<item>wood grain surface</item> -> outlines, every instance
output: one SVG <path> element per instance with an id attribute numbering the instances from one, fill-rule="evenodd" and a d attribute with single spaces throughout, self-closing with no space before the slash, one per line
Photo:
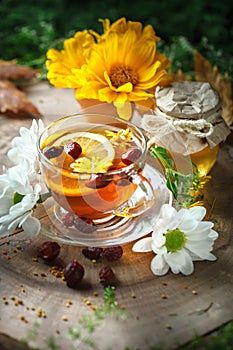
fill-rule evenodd
<path id="1" fill-rule="evenodd" d="M 33 348 L 50 349 L 46 342 L 53 335 L 61 349 L 68 350 L 75 344 L 75 349 L 91 349 L 85 339 L 93 340 L 93 349 L 134 350 L 145 350 L 161 346 L 165 349 L 175 349 L 178 345 L 187 343 L 197 335 L 203 335 L 216 329 L 223 324 L 233 319 L 233 262 L 232 257 L 233 249 L 233 206 L 232 202 L 233 184 L 233 151 L 232 134 L 221 146 L 217 162 L 211 172 L 211 179 L 204 188 L 204 200 L 207 211 L 206 219 L 215 223 L 215 230 L 220 234 L 214 246 L 214 254 L 218 257 L 215 262 L 195 262 L 195 271 L 191 276 L 175 275 L 170 273 L 162 277 L 154 276 L 149 268 L 153 253 L 132 253 L 132 243 L 123 246 L 124 253 L 120 261 L 110 263 L 117 278 L 114 284 L 116 299 L 120 307 L 125 310 L 126 318 L 114 313 L 108 316 L 89 334 L 81 325 L 84 315 L 94 315 L 91 306 L 103 306 L 103 286 L 99 283 L 98 273 L 104 262 L 92 263 L 81 254 L 82 248 L 62 244 L 60 254 L 54 264 L 61 266 L 75 258 L 81 262 L 85 269 L 85 276 L 79 288 L 75 289 L 68 288 L 63 280 L 54 276 L 50 271 L 51 265 L 45 263 L 38 256 L 38 250 L 41 243 L 47 239 L 42 233 L 35 239 L 18 230 L 8 238 L 0 240 L 0 349 L 20 350 L 24 348 L 20 343 L 21 338 L 27 338 L 35 326 L 35 322 L 39 323 L 37 336 L 28 343 Z M 71 90 L 57 89 L 46 83 L 39 83 L 25 87 L 29 98 L 43 114 L 45 124 L 61 116 L 78 112 L 79 108 Z M 0 115 L 0 167 L 10 164 L 6 155 L 13 137 L 18 135 L 19 126 L 31 126 L 31 119 L 10 118 Z M 79 342 L 74 343 L 68 336 L 70 327 L 76 327 L 82 331 Z M 37 215 L 44 216 L 43 208 L 39 208 Z M 39 310 L 43 311 L 43 317 L 39 317 Z M 71 305 L 66 305 L 69 299 Z M 91 305 L 87 305 L 87 298 Z"/>

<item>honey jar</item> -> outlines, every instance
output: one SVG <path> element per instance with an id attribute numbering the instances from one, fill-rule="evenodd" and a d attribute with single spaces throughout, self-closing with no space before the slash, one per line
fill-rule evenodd
<path id="1" fill-rule="evenodd" d="M 142 126 L 150 139 L 153 138 L 154 143 L 167 149 L 170 153 L 181 154 L 185 156 L 190 157 L 192 162 L 198 167 L 199 174 L 203 176 L 207 175 L 217 160 L 219 145 L 230 134 L 230 130 L 222 116 L 221 101 L 217 92 L 212 88 L 208 82 L 183 81 L 181 82 L 175 82 L 168 86 L 161 87 L 157 87 L 155 91 L 156 108 L 154 115 L 144 115 L 142 119 Z"/>

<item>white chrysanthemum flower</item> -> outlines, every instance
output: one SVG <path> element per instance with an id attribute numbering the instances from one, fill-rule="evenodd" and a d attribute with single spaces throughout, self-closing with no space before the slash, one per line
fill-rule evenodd
<path id="1" fill-rule="evenodd" d="M 19 131 L 20 135 L 12 139 L 12 148 L 8 152 L 8 156 L 11 161 L 15 164 L 19 164 L 26 159 L 31 165 L 32 171 L 38 172 L 39 166 L 37 154 L 37 142 L 38 138 L 44 129 L 43 121 L 39 118 L 38 123 L 34 118 L 33 120 L 30 129 L 25 127 L 21 127 Z"/>
<path id="2" fill-rule="evenodd" d="M 151 237 L 146 237 L 136 242 L 133 247 L 133 251 L 138 252 L 145 252 L 152 251 L 157 255 L 152 259 L 151 266 L 152 272 L 156 275 L 163 275 L 167 273 L 170 267 L 172 272 L 176 274 L 181 273 L 188 275 L 194 271 L 193 261 L 198 260 L 208 260 L 213 261 L 217 258 L 210 252 L 212 251 L 214 242 L 218 236 L 218 233 L 212 229 L 214 225 L 212 222 L 202 221 L 206 214 L 206 209 L 198 205 L 188 209 L 183 208 L 178 211 L 170 205 L 166 204 L 161 208 L 160 216 L 154 228 Z"/>
<path id="3" fill-rule="evenodd" d="M 34 206 L 35 206 L 40 196 L 41 186 L 37 183 L 33 186 L 34 175 L 31 171 L 31 164 L 25 160 L 22 163 L 6 170 L 4 172 L 0 177 L 0 237 L 4 237 L 10 234 L 18 227 L 22 227 L 26 233 L 33 235 L 38 234 L 40 230 L 40 221 L 36 218 L 32 216 Z"/>

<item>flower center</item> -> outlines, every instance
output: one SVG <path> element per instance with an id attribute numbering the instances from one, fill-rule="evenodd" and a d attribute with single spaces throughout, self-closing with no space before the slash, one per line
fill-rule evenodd
<path id="1" fill-rule="evenodd" d="M 118 66 L 115 66 L 111 68 L 109 76 L 113 86 L 117 88 L 129 82 L 131 82 L 134 87 L 136 85 L 138 81 L 138 77 L 136 73 L 130 68 L 126 66 L 122 65 Z"/>
<path id="2" fill-rule="evenodd" d="M 185 232 L 180 231 L 180 229 L 179 228 L 172 230 L 168 230 L 168 231 L 165 236 L 166 237 L 166 241 L 165 245 L 168 251 L 173 252 L 182 249 L 186 241 L 186 237 L 184 233 Z"/>

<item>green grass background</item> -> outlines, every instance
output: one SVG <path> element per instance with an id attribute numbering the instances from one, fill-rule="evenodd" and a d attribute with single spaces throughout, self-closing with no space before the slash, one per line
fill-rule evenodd
<path id="1" fill-rule="evenodd" d="M 221 72 L 229 72 L 231 79 L 233 74 L 233 27 L 232 23 L 233 15 L 233 1 L 229 0 L 222 1 L 216 0 L 136 0 L 132 1 L 120 0 L 42 0 L 38 1 L 32 0 L 23 1 L 19 0 L 0 0 L 0 58 L 7 60 L 15 58 L 21 63 L 42 69 L 46 51 L 51 47 L 59 47 L 65 38 L 72 36 L 76 31 L 92 28 L 102 33 L 102 25 L 98 22 L 98 18 L 109 18 L 112 22 L 123 16 L 130 20 L 153 25 L 157 35 L 161 37 L 158 47 L 159 51 L 165 53 L 172 61 L 174 70 L 181 68 L 186 72 L 193 71 L 193 62 L 192 51 L 194 47 L 213 64 L 218 66 Z"/>

